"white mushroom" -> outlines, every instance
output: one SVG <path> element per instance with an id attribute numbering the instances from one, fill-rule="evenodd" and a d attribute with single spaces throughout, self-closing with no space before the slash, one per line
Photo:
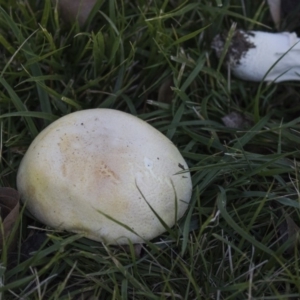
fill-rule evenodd
<path id="1" fill-rule="evenodd" d="M 284 32 L 280 33 L 270 33 L 258 31 L 250 31 L 246 32 L 241 30 L 236 30 L 230 43 L 225 59 L 227 65 L 235 76 L 245 80 L 254 81 L 271 81 L 278 82 L 292 80 L 300 80 L 300 40 L 295 33 Z M 227 36 L 219 34 L 213 40 L 212 47 L 219 58 L 222 54 Z"/>
<path id="2" fill-rule="evenodd" d="M 78 233 L 91 239 L 111 244 L 127 244 L 129 240 L 133 243 L 139 243 L 154 238 L 166 230 L 154 211 L 170 227 L 184 214 L 190 201 L 192 189 L 191 179 L 187 164 L 174 144 L 160 132 L 144 121 L 127 113 L 109 109 L 91 109 L 73 113 L 59 119 L 42 131 L 31 144 L 20 165 L 17 177 L 17 186 L 23 200 L 32 214 L 43 223 L 52 227 Z"/>
<path id="3" fill-rule="evenodd" d="M 80 26 L 84 25 L 97 1 L 98 0 L 52 0 L 54 3 L 58 2 L 58 8 L 62 19 L 68 22 L 73 22 L 77 20 Z"/>

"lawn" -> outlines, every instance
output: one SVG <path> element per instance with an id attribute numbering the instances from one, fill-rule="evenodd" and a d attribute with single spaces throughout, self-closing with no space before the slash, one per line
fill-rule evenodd
<path id="1" fill-rule="evenodd" d="M 0 300 L 19 299 L 283 299 L 300 299 L 300 268 L 298 242 L 300 207 L 299 177 L 300 159 L 300 85 L 297 81 L 276 83 L 242 81 L 230 75 L 221 64 L 211 48 L 213 37 L 233 27 L 249 30 L 276 31 L 267 4 L 259 0 L 191 1 L 173 0 L 99 1 L 85 25 L 66 23 L 50 0 L 0 0 L 0 186 L 16 188 L 16 175 L 22 157 L 37 134 L 51 122 L 69 113 L 90 108 L 111 108 L 130 113 L 149 123 L 169 138 L 178 148 L 188 164 L 192 175 L 193 193 L 188 211 L 178 223 L 164 234 L 144 244 L 138 254 L 133 244 L 126 247 L 109 246 L 66 232 L 59 232 L 40 223 L 22 205 L 11 236 L 2 246 L 0 271 Z M 240 116 L 239 124 L 234 123 L 233 114 Z M 282 29 L 295 30 L 288 24 L 284 23 Z M 14 246 L 13 235 L 17 238 Z"/>

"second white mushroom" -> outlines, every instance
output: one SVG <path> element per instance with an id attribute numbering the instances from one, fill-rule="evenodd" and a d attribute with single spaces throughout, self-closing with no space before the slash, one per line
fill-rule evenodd
<path id="1" fill-rule="evenodd" d="M 284 32 L 280 33 L 271 33 L 259 31 L 250 31 L 236 30 L 233 36 L 226 54 L 225 59 L 226 64 L 235 76 L 242 79 L 252 81 L 266 81 L 277 82 L 295 80 L 300 80 L 300 40 L 295 33 Z M 214 39 L 211 46 L 215 50 L 218 57 L 222 55 L 226 41 L 227 35 L 218 34 Z"/>

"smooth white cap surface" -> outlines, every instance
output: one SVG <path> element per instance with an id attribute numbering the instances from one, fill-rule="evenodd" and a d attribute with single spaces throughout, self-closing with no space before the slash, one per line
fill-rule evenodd
<path id="1" fill-rule="evenodd" d="M 128 239 L 135 243 L 139 243 L 153 238 L 164 232 L 164 228 L 149 206 L 161 217 L 168 226 L 173 226 L 176 220 L 182 216 L 186 210 L 191 197 L 192 189 L 190 172 L 178 173 L 189 167 L 174 144 L 162 134 L 147 123 L 129 114 L 115 110 L 107 109 L 92 109 L 73 113 L 63 117 L 53 123 L 41 132 L 32 143 L 24 157 L 19 168 L 17 179 L 17 185 L 23 201 L 27 202 L 27 207 L 34 216 L 42 222 L 52 227 L 80 233 L 89 238 L 111 244 L 128 244 Z M 110 219 L 111 218 L 127 226 L 138 235 Z"/>
<path id="2" fill-rule="evenodd" d="M 241 59 L 240 63 L 232 67 L 234 75 L 243 79 L 257 81 L 261 81 L 267 73 L 265 81 L 273 81 L 277 82 L 291 80 L 300 80 L 300 43 L 296 44 L 300 41 L 297 37 L 295 33 L 290 33 L 286 32 L 280 33 L 270 33 L 258 31 L 250 32 L 247 36 L 250 42 L 254 44 L 256 48 L 250 48 L 243 58 Z M 272 70 L 267 74 L 270 69 Z M 279 60 L 282 55 L 283 57 Z"/>

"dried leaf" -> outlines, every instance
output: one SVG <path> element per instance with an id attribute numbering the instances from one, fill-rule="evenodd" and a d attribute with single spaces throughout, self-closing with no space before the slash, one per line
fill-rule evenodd
<path id="1" fill-rule="evenodd" d="M 222 120 L 225 126 L 227 127 L 239 129 L 252 127 L 251 126 L 251 121 L 245 116 L 244 115 L 237 112 L 231 112 L 222 118 Z"/>
<path id="2" fill-rule="evenodd" d="M 11 233 L 17 219 L 18 219 L 19 213 L 19 204 L 20 196 L 18 192 L 14 189 L 6 187 L 1 187 L 0 190 L 0 204 L 2 224 L 3 228 L 4 237 L 3 239 L 2 232 L 0 232 L 0 249 L 2 249 L 4 241 L 4 240 L 7 241 L 10 236 Z M 16 236 L 11 243 L 12 248 L 16 241 Z"/>
<path id="3" fill-rule="evenodd" d="M 173 81 L 172 78 L 168 78 L 167 80 L 162 83 L 159 89 L 158 94 L 158 102 L 162 102 L 170 104 L 171 103 L 174 96 L 174 92 L 172 91 L 171 86 L 173 85 Z"/>

